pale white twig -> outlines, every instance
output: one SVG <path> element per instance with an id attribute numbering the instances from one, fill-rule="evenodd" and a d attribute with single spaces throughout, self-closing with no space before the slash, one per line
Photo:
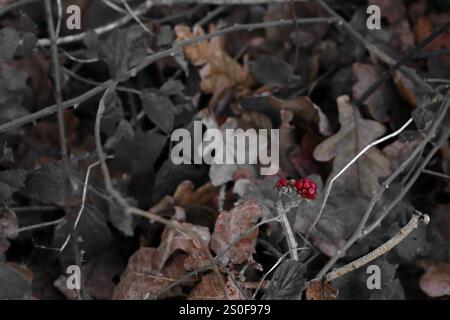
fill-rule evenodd
<path id="1" fill-rule="evenodd" d="M 389 139 L 398 135 L 402 132 L 412 123 L 413 119 L 411 118 L 405 122 L 402 127 L 394 132 L 383 137 L 369 144 L 365 147 L 341 169 L 330 181 L 327 186 L 320 210 L 316 217 L 314 221 L 307 232 L 306 239 L 308 239 L 311 232 L 315 226 L 318 222 L 322 214 L 330 194 L 332 186 L 337 179 L 353 164 L 363 155 L 371 148 Z"/>
<path id="2" fill-rule="evenodd" d="M 64 220 L 64 218 L 61 218 L 56 220 L 42 223 L 34 225 L 23 227 L 16 230 L 15 234 L 18 234 L 22 232 L 33 230 L 50 226 L 58 224 Z"/>
<path id="3" fill-rule="evenodd" d="M 75 230 L 78 224 L 84 210 L 85 206 L 86 199 L 89 180 L 91 169 L 100 164 L 100 160 L 88 166 L 84 183 L 83 191 L 82 196 L 82 203 L 79 210 L 75 221 L 73 226 L 73 230 Z M 57 251 L 62 252 L 65 248 L 69 242 L 71 238 L 71 233 L 69 233 L 66 239 L 63 244 Z M 113 158 L 110 155 L 109 158 Z"/>

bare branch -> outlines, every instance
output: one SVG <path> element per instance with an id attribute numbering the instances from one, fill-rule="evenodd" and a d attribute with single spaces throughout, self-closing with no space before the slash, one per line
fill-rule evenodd
<path id="1" fill-rule="evenodd" d="M 321 278 L 336 262 L 340 258 L 345 255 L 346 251 L 358 240 L 369 233 L 369 230 L 363 230 L 366 224 L 375 207 L 376 203 L 380 200 L 383 194 L 389 186 L 422 151 L 432 138 L 442 122 L 447 112 L 450 105 L 450 99 L 445 99 L 443 103 L 441 110 L 436 120 L 428 134 L 415 150 L 410 155 L 383 183 L 377 193 L 373 195 L 369 204 L 357 228 L 351 237 L 346 242 L 336 255 L 332 257 L 316 276 L 316 278 Z M 401 198 L 397 197 L 400 199 L 409 191 L 409 187 L 401 192 Z M 413 181 L 411 184 L 418 178 L 411 180 L 409 181 Z M 396 204 L 397 202 L 392 202 Z"/>
<path id="2" fill-rule="evenodd" d="M 371 252 L 364 256 L 352 262 L 329 273 L 325 277 L 325 281 L 328 282 L 332 281 L 367 264 L 382 255 L 386 253 L 396 246 L 412 232 L 422 223 L 426 226 L 428 224 L 430 219 L 428 215 L 423 214 L 416 210 L 412 217 L 406 226 L 405 226 L 393 237 L 388 241 Z"/>
<path id="3" fill-rule="evenodd" d="M 200 36 L 178 42 L 170 48 L 148 56 L 144 59 L 140 65 L 128 71 L 120 81 L 121 82 L 133 77 L 138 73 L 159 59 L 173 55 L 189 45 L 208 40 L 212 38 L 234 32 L 248 30 L 252 30 L 264 28 L 287 26 L 295 22 L 291 20 L 279 20 L 259 23 L 245 24 L 236 24 L 230 27 L 219 30 Z M 0 125 L 0 133 L 13 129 L 17 127 L 55 113 L 58 109 L 56 104 L 42 109 L 34 113 L 21 117 Z M 64 108 L 75 107 L 98 94 L 102 92 L 113 84 L 115 80 L 109 80 L 73 99 L 63 102 L 62 107 Z M 326 23 L 331 23 L 335 21 L 335 18 L 310 18 L 298 19 L 295 23 L 303 24 Z"/>

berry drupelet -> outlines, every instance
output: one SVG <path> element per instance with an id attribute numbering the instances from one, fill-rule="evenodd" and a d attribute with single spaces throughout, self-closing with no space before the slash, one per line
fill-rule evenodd
<path id="1" fill-rule="evenodd" d="M 283 188 L 284 190 L 288 189 L 296 192 L 300 197 L 312 200 L 316 198 L 317 186 L 312 180 L 307 178 L 303 178 L 296 180 L 293 179 L 287 180 L 283 178 L 278 180 L 276 184 L 277 189 L 281 190 Z"/>

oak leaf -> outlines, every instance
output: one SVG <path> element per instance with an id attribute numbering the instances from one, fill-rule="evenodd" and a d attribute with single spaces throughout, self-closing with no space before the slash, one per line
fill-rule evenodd
<path id="1" fill-rule="evenodd" d="M 208 41 L 204 41 L 186 46 L 184 52 L 189 61 L 196 66 L 201 67 L 200 72 L 201 79 L 200 88 L 205 93 L 211 93 L 218 95 L 228 88 L 232 87 L 236 87 L 238 93 L 244 93 L 253 82 L 248 64 L 242 66 L 229 55 L 225 50 L 225 43 L 224 37 L 215 37 Z M 193 31 L 187 26 L 179 25 L 175 27 L 175 32 L 177 36 L 176 41 L 182 41 L 205 35 L 204 30 L 198 25 L 194 26 Z M 211 26 L 209 31 L 214 33 L 215 27 Z"/>
<path id="2" fill-rule="evenodd" d="M 329 179 L 331 179 L 354 158 L 362 149 L 385 133 L 386 129 L 383 125 L 375 121 L 362 118 L 360 112 L 352 105 L 348 96 L 345 95 L 338 97 L 337 101 L 339 113 L 340 130 L 334 135 L 330 137 L 317 146 L 313 154 L 315 159 L 319 161 L 329 161 L 333 159 L 333 168 Z M 343 188 L 354 194 L 361 194 L 369 197 L 380 188 L 378 178 L 387 176 L 390 172 L 390 162 L 377 148 L 372 147 L 337 180 Z"/>
<path id="3" fill-rule="evenodd" d="M 164 288 L 183 276 L 187 273 L 183 266 L 185 260 L 187 256 L 184 254 L 178 254 L 173 256 L 164 267 L 163 269 L 159 271 L 152 268 L 152 264 L 157 257 L 155 248 L 148 248 L 142 247 L 130 257 L 126 271 L 123 274 L 119 283 L 114 290 L 113 297 L 114 300 L 130 300 L 145 299 L 159 293 Z M 159 298 L 178 296 L 182 294 L 179 288 L 173 288 L 162 295 Z"/>

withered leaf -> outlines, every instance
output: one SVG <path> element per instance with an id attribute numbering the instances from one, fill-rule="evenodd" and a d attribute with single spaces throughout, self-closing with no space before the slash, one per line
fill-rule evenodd
<path id="1" fill-rule="evenodd" d="M 450 263 L 443 263 L 445 262 L 437 263 L 426 260 L 417 260 L 417 265 L 425 270 L 425 274 L 422 275 L 419 283 L 421 288 L 428 296 L 433 297 L 450 296 Z"/>
<path id="2" fill-rule="evenodd" d="M 390 118 L 388 113 L 389 107 L 389 101 L 393 101 L 391 96 L 392 92 L 387 84 L 385 83 L 368 97 L 365 102 L 371 115 L 376 121 L 385 122 L 389 121 Z M 353 99 L 359 99 L 368 88 L 381 76 L 382 72 L 378 67 L 368 64 L 358 63 L 354 63 L 352 67 L 353 72 L 357 79 L 356 83 L 353 86 L 352 91 Z"/>
<path id="3" fill-rule="evenodd" d="M 186 258 L 186 254 L 176 254 L 170 259 L 161 271 L 154 270 L 152 267 L 155 259 L 159 259 L 155 255 L 156 249 L 142 247 L 131 256 L 126 270 L 122 276 L 120 281 L 114 290 L 113 299 L 118 300 L 140 300 L 149 298 L 156 294 L 158 294 L 161 290 L 186 274 L 183 264 Z M 174 288 L 163 294 L 159 298 L 179 296 L 181 293 L 179 288 Z"/>
<path id="4" fill-rule="evenodd" d="M 14 211 L 10 210 L 2 209 L 0 212 L 0 239 L 5 239 L 9 237 L 14 237 L 18 228 L 18 222 L 17 217 Z"/>
<path id="5" fill-rule="evenodd" d="M 417 89 L 412 80 L 406 76 L 400 71 L 396 70 L 393 77 L 394 83 L 401 97 L 413 108 L 417 106 L 417 98 L 418 94 Z"/>
<path id="6" fill-rule="evenodd" d="M 217 204 L 218 190 L 212 183 L 208 183 L 199 188 L 195 190 L 195 185 L 191 181 L 187 180 L 180 183 L 175 192 L 173 197 L 176 204 L 182 207 L 188 206 L 192 204 L 198 204 L 206 206 L 213 208 L 217 208 Z"/>
<path id="7" fill-rule="evenodd" d="M 319 161 L 329 161 L 333 159 L 333 169 L 329 177 L 330 180 L 355 157 L 362 149 L 382 135 L 386 130 L 384 126 L 378 122 L 362 118 L 360 112 L 352 105 L 349 97 L 345 95 L 337 99 L 339 114 L 339 121 L 341 125 L 339 132 L 324 141 L 316 147 L 313 154 L 315 159 Z M 380 188 L 378 178 L 387 176 L 390 172 L 390 162 L 376 147 L 372 147 L 336 181 L 342 186 L 354 195 L 361 194 L 370 198 L 374 192 Z"/>
<path id="8" fill-rule="evenodd" d="M 314 104 L 310 98 L 306 96 L 299 96 L 292 99 L 286 100 L 281 99 L 271 96 L 267 98 L 270 105 L 271 106 L 280 110 L 291 110 L 294 114 L 293 124 L 296 125 L 310 126 L 316 130 L 324 136 L 328 136 L 332 133 L 328 119 L 318 106 Z"/>
<path id="9" fill-rule="evenodd" d="M 321 280 L 316 280 L 318 281 L 311 281 L 307 289 L 306 290 L 306 294 L 307 300 L 336 300 L 337 295 L 338 293 L 338 289 L 333 288 L 330 284 L 326 282 Z"/>
<path id="10" fill-rule="evenodd" d="M 218 278 L 217 274 L 213 273 L 209 273 L 202 276 L 201 281 L 191 292 L 188 297 L 188 300 L 221 300 L 225 299 L 224 291 L 222 287 Z M 243 300 L 244 298 L 230 277 L 228 276 L 225 283 L 226 290 L 229 300 Z"/>
<path id="11" fill-rule="evenodd" d="M 161 243 L 154 253 L 153 266 L 154 270 L 161 270 L 171 255 L 177 250 L 181 250 L 187 253 L 188 255 L 184 262 L 184 266 L 186 270 L 193 270 L 202 266 L 209 262 L 205 250 L 207 248 L 211 238 L 209 228 L 184 222 L 179 225 L 185 230 L 189 230 L 189 235 L 181 232 L 177 230 L 170 229 L 166 227 L 161 237 Z M 204 241 L 202 245 L 196 241 L 190 236 L 192 234 L 196 234 L 200 241 Z"/>
<path id="12" fill-rule="evenodd" d="M 219 94 L 229 87 L 236 87 L 238 92 L 244 92 L 253 82 L 248 65 L 242 66 L 231 57 L 225 50 L 224 37 L 215 37 L 210 40 L 190 45 L 185 47 L 184 51 L 188 59 L 195 65 L 201 67 L 200 71 L 201 81 L 200 85 L 202 92 L 209 93 Z M 177 36 L 176 41 L 181 41 L 190 39 L 194 37 L 204 35 L 204 30 L 198 25 L 194 26 L 193 30 L 186 26 L 179 25 L 175 27 L 175 32 Z M 211 25 L 210 32 L 214 31 L 215 27 Z"/>
<path id="13" fill-rule="evenodd" d="M 219 214 L 216 222 L 214 231 L 211 238 L 211 249 L 217 254 L 222 253 L 234 239 L 255 225 L 262 215 L 262 209 L 255 199 L 250 199 L 229 211 L 224 211 Z M 222 257 L 225 263 L 240 264 L 250 260 L 252 255 L 255 251 L 255 246 L 258 235 L 258 229 L 256 229 L 244 236 L 234 245 Z"/>

